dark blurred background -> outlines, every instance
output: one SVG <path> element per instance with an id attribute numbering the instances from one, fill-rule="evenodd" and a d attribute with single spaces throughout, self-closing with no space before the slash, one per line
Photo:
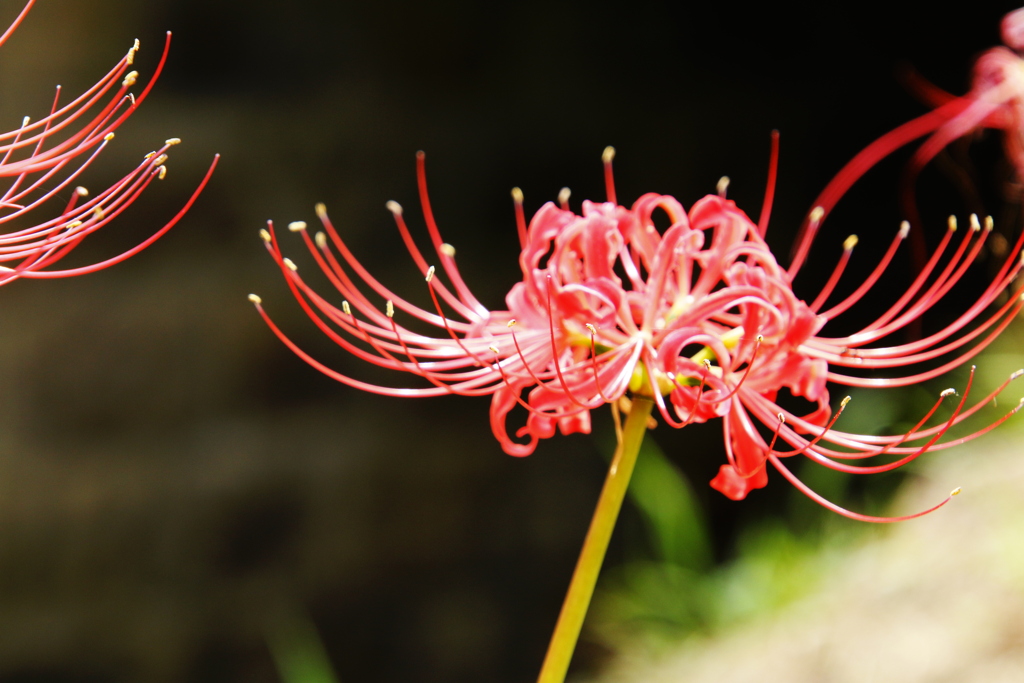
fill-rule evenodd
<path id="1" fill-rule="evenodd" d="M 244 297 L 257 291 L 270 315 L 312 354 L 344 372 L 371 380 L 380 377 L 322 337 L 294 303 L 256 233 L 265 222 L 314 221 L 313 204 L 322 200 L 353 249 L 381 280 L 423 302 L 422 281 L 402 247 L 384 202 L 399 200 L 418 236 L 423 234 L 415 193 L 414 152 L 426 149 L 434 209 L 447 240 L 457 246 L 463 275 L 484 304 L 497 309 L 517 275 L 517 246 L 509 189 L 520 185 L 530 213 L 568 184 L 574 199 L 603 199 L 600 151 L 613 143 L 620 202 L 650 191 L 676 195 L 687 207 L 730 175 L 729 196 L 756 218 L 763 195 L 771 129 L 782 132 L 779 184 L 769 241 L 782 259 L 815 195 L 846 160 L 877 136 L 922 111 L 899 77 L 911 67 L 952 93 L 966 91 L 973 57 L 998 41 L 998 22 L 1009 3 L 975 3 L 948 14 L 933 5 L 765 4 L 744 11 L 732 3 L 523 3 L 182 0 L 41 0 L 0 54 L 0 129 L 46 114 L 56 83 L 77 94 L 99 79 L 139 37 L 142 78 L 152 73 L 166 29 L 175 32 L 169 63 L 152 96 L 125 126 L 85 184 L 98 189 L 172 135 L 185 141 L 172 151 L 167 180 L 149 190 L 123 218 L 79 248 L 79 263 L 95 261 L 141 240 L 178 210 L 216 151 L 224 156 L 211 184 L 183 222 L 149 250 L 108 271 L 67 281 L 19 281 L 0 290 L 0 565 L 0 682 L 299 681 L 305 661 L 312 682 L 327 660 L 338 681 L 519 683 L 535 677 L 602 480 L 612 428 L 602 416 L 593 435 L 552 438 L 526 460 L 504 456 L 488 427 L 486 399 L 403 400 L 363 394 L 331 381 L 292 356 L 268 331 Z M 743 503 L 730 502 L 706 486 L 724 459 L 718 423 L 652 433 L 670 465 L 692 483 L 711 565 L 731 560 L 744 530 L 774 516 L 797 529 L 815 515 L 779 476 Z M 898 226 L 895 162 L 885 165 L 836 212 L 797 287 L 816 293 L 850 232 L 860 234 L 864 273 Z M 947 212 L 989 211 L 1014 235 L 1016 215 L 1000 195 L 1009 177 L 995 138 L 978 145 L 978 194 L 950 192 L 939 170 L 922 178 L 922 203 L 936 235 Z M 642 514 L 629 503 L 609 556 L 611 569 L 651 549 Z M 871 505 L 902 481 L 893 475 L 838 490 L 844 503 Z M 581 645 L 576 671 L 600 670 L 609 648 L 591 637 Z M 313 268 L 298 239 L 284 232 L 286 246 L 305 273 Z M 858 419 L 882 430 L 902 417 L 866 411 Z M 22 6 L 19 0 L 0 2 L 4 26 Z"/>

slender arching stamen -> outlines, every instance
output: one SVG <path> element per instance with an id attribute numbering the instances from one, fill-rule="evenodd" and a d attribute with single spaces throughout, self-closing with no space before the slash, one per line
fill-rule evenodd
<path id="1" fill-rule="evenodd" d="M 768 453 L 784 457 L 790 457 L 802 453 L 811 448 L 825 437 L 831 430 L 851 400 L 851 396 L 847 396 L 840 402 L 840 406 L 827 424 L 816 437 L 801 449 L 785 452 L 777 451 L 773 453 L 771 448 Z"/>
<path id="2" fill-rule="evenodd" d="M 515 217 L 518 235 L 521 249 L 525 249 L 527 245 L 528 236 L 523 204 L 524 198 L 522 191 L 519 187 L 514 187 L 511 192 L 514 204 Z"/>
<path id="3" fill-rule="evenodd" d="M 763 469 L 768 458 L 774 451 L 774 446 L 777 441 L 781 430 L 785 422 L 785 415 L 781 412 L 777 414 L 777 423 L 775 427 L 772 439 L 768 446 L 764 456 L 757 465 L 748 472 L 743 472 L 736 468 L 736 473 L 741 477 L 745 479 L 751 478 Z"/>
<path id="4" fill-rule="evenodd" d="M 930 513 L 949 503 L 952 498 L 960 493 L 960 488 L 954 489 L 946 499 L 928 509 L 907 515 L 895 517 L 885 517 L 866 515 L 848 510 L 826 499 L 811 489 L 788 470 L 778 457 L 770 455 L 768 459 L 787 480 L 809 498 L 826 508 L 843 516 L 854 520 L 877 523 L 889 523 L 913 519 Z"/>
<path id="5" fill-rule="evenodd" d="M 902 221 L 896 236 L 886 252 L 873 271 L 857 289 L 841 302 L 821 314 L 825 317 L 831 319 L 845 311 L 862 298 L 864 294 L 873 287 L 891 262 L 898 248 L 902 244 L 910 230 L 910 222 Z"/>
<path id="6" fill-rule="evenodd" d="M 64 216 L 71 212 L 74 208 L 79 198 L 88 196 L 88 190 L 83 186 L 77 186 L 73 192 L 69 201 L 61 215 Z"/>
<path id="7" fill-rule="evenodd" d="M 771 149 L 769 163 L 768 173 L 763 203 L 757 226 L 759 236 L 764 237 L 766 233 L 772 209 L 777 177 L 779 150 L 779 141 L 780 135 L 778 130 L 771 131 Z"/>
<path id="8" fill-rule="evenodd" d="M 602 160 L 604 169 L 604 173 L 607 201 L 616 205 L 617 202 L 614 183 L 612 164 L 615 154 L 615 149 L 611 146 L 607 146 L 602 153 Z"/>
<path id="9" fill-rule="evenodd" d="M 831 294 L 844 271 L 850 259 L 853 249 L 859 241 L 857 235 L 851 235 L 843 242 L 843 252 L 832 274 L 826 284 L 810 306 L 811 311 L 817 312 Z"/>
<path id="10" fill-rule="evenodd" d="M 585 408 L 574 408 L 564 412 L 558 413 L 549 413 L 531 406 L 528 402 L 523 400 L 517 391 L 514 398 L 518 404 L 532 414 L 547 418 L 553 418 L 555 419 L 572 416 L 589 410 Z M 494 365 L 500 374 L 503 381 L 509 388 L 515 390 L 515 386 L 511 384 L 500 362 L 500 352 L 496 347 L 492 346 L 488 348 L 495 354 L 496 358 Z"/>

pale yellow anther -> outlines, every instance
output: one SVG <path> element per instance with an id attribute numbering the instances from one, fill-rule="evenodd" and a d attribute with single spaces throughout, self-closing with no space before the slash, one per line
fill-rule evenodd
<path id="1" fill-rule="evenodd" d="M 847 237 L 843 244 L 844 251 L 849 251 L 853 249 L 857 244 L 859 240 L 858 236 L 854 234 Z"/>
<path id="2" fill-rule="evenodd" d="M 592 324 L 588 323 L 585 326 L 590 332 L 592 335 L 596 335 L 597 333 L 596 327 Z"/>
<path id="3" fill-rule="evenodd" d="M 97 206 L 93 211 L 94 218 L 98 221 L 103 219 L 105 213 L 103 207 Z"/>
<path id="4" fill-rule="evenodd" d="M 403 209 L 399 203 L 393 200 L 389 200 L 386 204 L 386 208 L 395 215 L 403 215 Z"/>
<path id="5" fill-rule="evenodd" d="M 161 154 L 152 161 L 153 166 L 158 166 L 163 164 L 167 161 L 168 157 L 166 154 Z"/>
<path id="6" fill-rule="evenodd" d="M 511 191 L 511 195 L 515 204 L 522 204 L 524 200 L 524 196 L 522 190 L 518 187 L 513 187 Z"/>
<path id="7" fill-rule="evenodd" d="M 114 132 L 110 132 L 105 135 L 103 139 L 105 142 L 109 142 L 115 138 L 115 134 Z"/>
<path id="8" fill-rule="evenodd" d="M 435 266 L 431 266 L 426 270 L 425 280 L 428 284 L 431 282 L 434 276 L 435 272 Z"/>
<path id="9" fill-rule="evenodd" d="M 842 399 L 840 406 L 841 409 L 845 408 L 852 399 L 852 397 L 851 396 L 847 396 Z"/>
<path id="10" fill-rule="evenodd" d="M 135 55 L 139 49 L 140 45 L 139 40 L 137 38 L 132 46 L 129 50 L 126 56 L 126 65 L 133 65 Z"/>
<path id="11" fill-rule="evenodd" d="M 258 306 L 262 303 L 261 297 L 253 293 L 248 295 L 248 300 Z"/>
<path id="12" fill-rule="evenodd" d="M 759 334 L 758 334 L 756 338 L 756 342 L 759 344 L 763 342 L 765 340 L 764 339 L 763 335 Z"/>
<path id="13" fill-rule="evenodd" d="M 495 346 L 492 345 L 488 347 L 490 351 L 492 351 L 495 355 L 499 355 L 500 354 L 499 349 Z"/>
<path id="14" fill-rule="evenodd" d="M 79 227 L 82 225 L 82 221 L 78 220 L 76 220 L 71 222 L 66 225 L 66 229 L 74 229 Z"/>
<path id="15" fill-rule="evenodd" d="M 1011 381 L 1016 379 L 1024 375 L 1024 368 L 1018 370 L 1011 373 L 1011 374 L 1009 378 Z"/>
<path id="16" fill-rule="evenodd" d="M 722 176 L 718 181 L 716 185 L 716 192 L 719 197 L 725 198 L 730 182 L 730 178 L 727 176 Z"/>
<path id="17" fill-rule="evenodd" d="M 315 205 L 315 212 L 317 216 L 321 221 L 327 218 L 327 212 L 325 204 L 320 202 Z"/>
<path id="18" fill-rule="evenodd" d="M 82 186 L 75 187 L 75 193 L 80 197 L 86 197 L 89 193 L 88 189 Z"/>
<path id="19" fill-rule="evenodd" d="M 969 222 L 971 230 L 976 232 L 981 230 L 981 224 L 976 214 L 972 213 L 969 217 Z"/>
<path id="20" fill-rule="evenodd" d="M 559 192 L 557 198 L 560 205 L 564 205 L 568 203 L 571 196 L 571 190 L 567 187 L 563 187 Z"/>
<path id="21" fill-rule="evenodd" d="M 507 323 L 507 328 L 511 328 L 515 326 L 518 322 L 514 319 L 510 319 Z"/>
<path id="22" fill-rule="evenodd" d="M 951 231 L 956 231 L 958 226 L 957 225 L 957 220 L 955 215 L 950 215 L 947 220 L 947 228 Z"/>
<path id="23" fill-rule="evenodd" d="M 167 167 L 164 165 L 160 165 L 158 168 L 158 180 L 162 180 L 166 177 L 167 173 Z"/>
<path id="24" fill-rule="evenodd" d="M 304 221 L 294 221 L 290 223 L 287 226 L 290 232 L 299 232 L 307 230 L 307 223 Z"/>
<path id="25" fill-rule="evenodd" d="M 146 160 L 150 159 L 156 155 L 156 152 L 148 152 L 148 153 L 144 155 L 144 160 Z M 113 139 L 112 137 L 109 139 Z"/>
<path id="26" fill-rule="evenodd" d="M 122 87 L 130 87 L 135 84 L 138 77 L 138 71 L 132 71 L 127 74 L 122 82 Z"/>
<path id="27" fill-rule="evenodd" d="M 710 371 L 711 367 L 711 365 L 710 360 L 706 358 L 702 360 L 702 364 L 704 365 L 706 371 Z"/>
<path id="28" fill-rule="evenodd" d="M 906 238 L 909 233 L 911 227 L 909 221 L 905 220 L 900 223 L 899 234 L 899 238 L 902 239 Z"/>
<path id="29" fill-rule="evenodd" d="M 439 250 L 444 256 L 451 258 L 455 256 L 456 252 L 455 247 L 448 243 L 441 243 Z"/>
<path id="30" fill-rule="evenodd" d="M 955 388 L 949 388 L 944 390 L 940 393 L 940 397 L 944 398 L 956 394 L 956 392 Z"/>
<path id="31" fill-rule="evenodd" d="M 986 231 L 991 231 L 994 227 L 994 220 L 991 215 L 987 215 L 984 220 L 984 227 Z"/>
<path id="32" fill-rule="evenodd" d="M 284 265 L 293 272 L 297 270 L 297 265 L 293 261 L 286 257 L 283 260 Z"/>
<path id="33" fill-rule="evenodd" d="M 393 318 L 394 314 L 394 306 L 392 300 L 386 300 L 386 314 L 388 318 Z"/>
<path id="34" fill-rule="evenodd" d="M 784 424 L 786 422 L 785 415 L 781 412 L 777 414 L 777 417 L 780 423 Z"/>
<path id="35" fill-rule="evenodd" d="M 318 248 L 323 249 L 327 248 L 327 237 L 325 233 L 321 231 L 318 231 L 314 238 L 316 244 Z"/>
<path id="36" fill-rule="evenodd" d="M 951 497 L 959 495 L 962 491 L 962 487 L 958 487 L 956 488 L 949 493 Z"/>
<path id="37" fill-rule="evenodd" d="M 136 99 L 133 93 L 129 92 L 128 97 L 133 108 L 136 104 Z"/>
<path id="38" fill-rule="evenodd" d="M 612 162 L 615 156 L 616 152 L 614 146 L 607 146 L 603 151 L 602 155 L 602 159 L 603 163 L 607 164 Z"/>
<path id="39" fill-rule="evenodd" d="M 265 242 L 269 244 L 272 240 L 270 233 L 265 229 L 261 229 L 259 232 L 261 239 Z"/>
<path id="40" fill-rule="evenodd" d="M 181 139 L 179 138 L 174 137 L 166 140 L 165 141 L 165 145 L 169 146 L 173 146 L 177 145 L 181 143 Z"/>
<path id="41" fill-rule="evenodd" d="M 30 120 L 31 120 L 29 116 L 25 116 L 23 117 L 22 126 L 23 128 L 27 126 L 30 122 Z"/>
<path id="42" fill-rule="evenodd" d="M 824 208 L 820 206 L 815 206 L 812 210 L 809 215 L 809 219 L 812 225 L 816 226 L 823 219 L 824 215 Z"/>
<path id="43" fill-rule="evenodd" d="M 350 306 L 348 301 L 343 299 L 342 304 L 342 309 L 345 315 L 350 315 L 352 314 Z"/>

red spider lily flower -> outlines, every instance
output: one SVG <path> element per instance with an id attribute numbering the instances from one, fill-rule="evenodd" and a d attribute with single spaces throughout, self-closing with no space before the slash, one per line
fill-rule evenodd
<path id="1" fill-rule="evenodd" d="M 167 139 L 160 148 L 146 155 L 140 164 L 108 188 L 94 194 L 76 183 L 85 170 L 111 143 L 117 129 L 147 97 L 164 66 L 171 36 L 168 32 L 163 53 L 151 79 L 137 96 L 132 91 L 139 74 L 130 70 L 139 47 L 138 41 L 104 77 L 72 101 L 62 104 L 59 85 L 48 115 L 34 122 L 26 116 L 18 129 L 0 134 L 0 177 L 9 180 L 0 197 L 0 241 L 0 286 L 19 278 L 60 278 L 97 271 L 119 262 L 146 248 L 174 226 L 188 210 L 207 183 L 217 163 L 217 157 L 185 206 L 166 224 L 146 240 L 121 254 L 90 265 L 60 271 L 50 268 L 76 248 L 89 235 L 108 224 L 134 202 L 154 179 L 163 179 L 167 172 L 166 162 L 170 148 L 181 141 L 175 138 Z M 10 27 L 0 37 L 1 46 L 33 6 L 35 0 L 30 0 Z M 36 218 L 40 213 L 49 213 L 49 218 Z"/>
<path id="2" fill-rule="evenodd" d="M 974 372 L 950 417 L 938 425 L 925 426 L 954 389 L 941 392 L 932 408 L 906 434 L 888 436 L 853 434 L 835 428 L 848 398 L 832 411 L 827 383 L 859 387 L 902 387 L 936 378 L 973 357 L 1003 330 L 1024 305 L 1017 292 L 993 312 L 987 310 L 1018 274 L 1023 235 L 980 297 L 952 323 L 922 340 L 879 346 L 945 298 L 977 257 L 991 232 L 993 222 L 974 217 L 954 248 L 955 220 L 951 218 L 944 238 L 909 288 L 879 318 L 852 335 L 823 335 L 825 325 L 858 302 L 888 268 L 910 228 L 904 221 L 877 267 L 849 295 L 825 309 L 858 241 L 851 235 L 831 277 L 809 304 L 791 288 L 826 213 L 820 205 L 809 213 L 807 230 L 788 269 L 779 264 L 763 240 L 772 201 L 778 146 L 774 135 L 769 187 L 757 225 L 725 195 L 727 181 L 687 210 L 670 195 L 645 194 L 627 208 L 616 202 L 609 147 L 604 157 L 608 201 L 583 203 L 579 214 L 568 208 L 569 191 L 542 207 L 526 225 L 520 191 L 513 191 L 520 243 L 522 278 L 506 296 L 506 310 L 490 311 L 475 298 L 459 274 L 452 247 L 443 241 L 428 200 L 423 153 L 417 156 L 420 201 L 439 268 L 432 266 L 413 241 L 399 204 L 388 202 L 400 234 L 427 283 L 434 310 L 425 310 L 396 295 L 363 268 L 332 224 L 323 205 L 316 206 L 324 230 L 311 237 L 303 221 L 288 225 L 301 236 L 316 263 L 343 298 L 338 307 L 320 295 L 299 275 L 296 264 L 283 255 L 272 222 L 261 235 L 301 307 L 324 333 L 346 350 L 372 364 L 418 376 L 424 386 L 399 388 L 370 384 L 335 371 L 308 355 L 273 323 L 256 295 L 249 296 L 273 332 L 306 362 L 336 380 L 359 389 L 392 396 L 491 395 L 491 428 L 507 454 L 529 456 L 541 438 L 591 430 L 590 411 L 631 394 L 654 400 L 662 420 L 676 428 L 721 417 L 728 459 L 710 485 L 734 500 L 766 485 L 769 464 L 813 500 L 845 516 L 866 521 L 892 521 L 920 516 L 949 502 L 905 517 L 881 518 L 848 511 L 818 495 L 794 476 L 784 461 L 800 454 L 834 470 L 856 473 L 884 472 L 902 466 L 924 453 L 977 438 L 1016 413 L 1019 406 L 970 435 L 942 442 L 946 431 L 978 412 L 1024 370 L 1015 373 L 990 395 L 968 404 Z M 810 404 L 804 415 L 783 408 L 776 400 L 782 389 Z M 506 417 L 517 406 L 528 412 L 525 425 L 509 436 Z M 903 375 L 883 378 L 850 374 L 848 370 L 902 369 Z M 396 313 L 439 330 L 431 336 L 396 321 Z M 659 233 L 651 217 L 660 209 L 672 225 Z M 875 456 L 889 456 L 885 464 L 857 464 Z M 383 312 L 369 297 L 386 300 Z"/>

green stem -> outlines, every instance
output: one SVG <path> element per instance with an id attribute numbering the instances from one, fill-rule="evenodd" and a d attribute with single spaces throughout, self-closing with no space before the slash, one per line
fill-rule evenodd
<path id="1" fill-rule="evenodd" d="M 604 558 L 635 464 L 653 406 L 652 400 L 635 397 L 612 461 L 593 516 L 538 679 L 538 683 L 563 683 L 582 627 Z"/>

